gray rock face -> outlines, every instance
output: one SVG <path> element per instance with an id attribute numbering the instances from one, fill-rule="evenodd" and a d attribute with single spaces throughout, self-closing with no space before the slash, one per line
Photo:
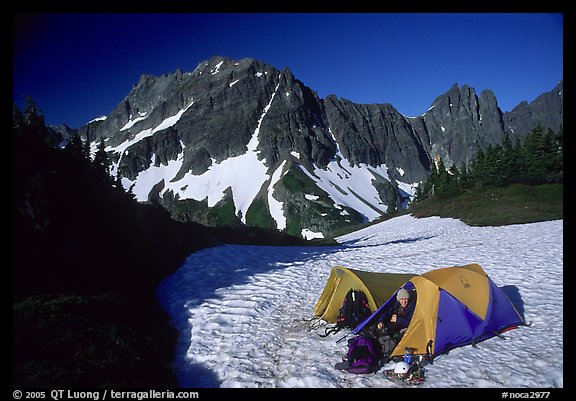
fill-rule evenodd
<path id="1" fill-rule="evenodd" d="M 506 131 L 512 134 L 523 135 L 523 133 L 531 131 L 539 124 L 543 127 L 550 128 L 555 132 L 559 132 L 563 121 L 563 80 L 552 91 L 542 94 L 529 104 L 524 100 L 510 112 L 506 112 L 503 117 Z"/>
<path id="2" fill-rule="evenodd" d="M 316 230 L 326 233 L 343 226 L 371 219 L 386 211 L 386 205 L 399 205 L 412 195 L 410 186 L 426 179 L 432 161 L 442 159 L 445 165 L 468 163 L 478 150 L 500 142 L 506 133 L 523 136 L 538 124 L 557 130 L 562 122 L 562 83 L 530 104 L 522 103 L 510 113 L 501 113 L 493 92 L 484 90 L 479 97 L 471 87 L 455 85 L 434 100 L 430 109 L 418 117 L 404 117 L 391 104 L 357 104 L 333 95 L 323 99 L 293 76 L 289 69 L 280 70 L 254 59 L 232 60 L 220 56 L 199 63 L 193 72 L 176 72 L 158 77 L 143 75 L 126 98 L 119 103 L 106 119 L 92 122 L 79 129 L 80 135 L 94 142 L 104 139 L 113 162 L 113 173 L 124 178 L 126 188 L 135 186 L 142 201 L 152 199 L 165 205 L 177 219 L 194 219 L 196 215 L 205 225 L 211 221 L 243 223 L 263 226 L 272 225 L 296 235 Z M 250 170 L 244 171 L 243 157 L 250 160 Z M 245 186 L 252 189 L 243 193 Z"/>
<path id="3" fill-rule="evenodd" d="M 463 163 L 468 164 L 479 149 L 491 144 L 500 143 L 504 133 L 501 121 L 501 112 L 496 103 L 496 99 L 491 91 L 483 91 L 479 98 L 473 89 L 465 85 L 459 88 L 456 84 L 451 87 L 449 91 L 435 99 L 430 109 L 421 117 L 422 121 L 415 128 L 424 141 L 427 140 L 428 145 L 427 152 L 434 160 L 442 159 L 446 167 L 455 164 L 459 167 Z"/>
<path id="4" fill-rule="evenodd" d="M 325 101 L 325 106 L 331 131 L 340 147 L 343 156 L 353 165 L 363 163 L 372 166 L 387 165 L 390 178 L 408 182 L 417 182 L 425 179 L 427 170 L 429 170 L 429 159 L 421 140 L 415 133 L 414 129 L 407 119 L 389 104 L 356 104 L 344 99 L 339 99 L 334 96 L 329 96 Z M 399 173 L 399 169 L 404 170 L 404 174 Z"/>
<path id="5" fill-rule="evenodd" d="M 78 134 L 78 130 L 71 128 L 66 125 L 58 125 L 49 127 L 50 137 L 51 142 L 54 147 L 64 148 L 67 145 L 70 138 Z"/>
<path id="6" fill-rule="evenodd" d="M 323 108 L 322 100 L 316 94 L 301 82 L 295 79 L 291 71 L 286 69 L 277 73 L 281 78 L 273 101 L 260 130 L 260 149 L 270 166 L 289 158 L 292 152 L 302 155 L 301 162 L 307 165 L 315 164 L 324 168 L 336 152 L 336 146 L 329 133 L 327 120 Z"/>

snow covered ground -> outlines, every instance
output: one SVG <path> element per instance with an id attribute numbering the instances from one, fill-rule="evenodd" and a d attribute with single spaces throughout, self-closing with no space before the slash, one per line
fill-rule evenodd
<path id="1" fill-rule="evenodd" d="M 339 247 L 281 247 L 225 245 L 200 251 L 191 255 L 176 273 L 166 279 L 159 288 L 159 296 L 181 335 L 174 363 L 182 387 L 402 387 L 406 385 L 388 380 L 381 371 L 371 375 L 356 375 L 333 369 L 346 352 L 346 341 L 335 343 L 344 333 L 322 338 L 318 335 L 325 328 L 309 331 L 306 319 L 313 318 L 313 309 L 323 289 L 332 266 L 338 265 L 367 271 L 421 273 L 437 268 L 478 262 L 497 285 L 501 287 L 531 325 L 504 333 L 506 340 L 496 337 L 480 343 L 477 348 L 470 346 L 459 348 L 439 357 L 426 368 L 426 381 L 418 387 L 457 387 L 538 388 L 563 387 L 563 220 L 501 227 L 471 227 L 458 220 L 434 217 L 419 219 L 408 216 L 401 216 L 338 238 Z"/>

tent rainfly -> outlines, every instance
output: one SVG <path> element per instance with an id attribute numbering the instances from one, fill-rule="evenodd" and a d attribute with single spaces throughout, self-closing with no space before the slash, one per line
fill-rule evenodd
<path id="1" fill-rule="evenodd" d="M 335 323 L 344 299 L 347 293 L 350 289 L 361 290 L 367 295 L 369 305 L 371 310 L 374 311 L 386 301 L 404 284 L 411 278 L 415 276 L 414 274 L 384 273 L 360 271 L 339 266 L 334 266 L 331 271 L 328 280 L 322 293 L 314 308 L 315 316 L 320 318 L 330 323 Z"/>
<path id="2" fill-rule="evenodd" d="M 413 317 L 405 333 L 390 355 L 392 357 L 404 355 L 407 347 L 413 348 L 415 354 L 427 354 L 435 357 L 455 348 L 480 342 L 513 328 L 526 324 L 521 315 L 502 290 L 489 277 L 478 263 L 432 270 L 420 275 L 402 275 L 391 273 L 370 273 L 347 269 L 338 266 L 333 268 L 325 288 L 315 308 L 315 314 L 328 322 L 335 321 L 346 292 L 351 288 L 350 283 L 356 283 L 359 289 L 366 291 L 371 307 L 375 306 L 375 312 L 352 330 L 354 334 L 364 333 L 382 317 L 396 306 L 397 302 L 395 295 L 400 288 L 404 288 L 412 294 L 411 298 L 416 302 Z"/>
<path id="3" fill-rule="evenodd" d="M 510 329 L 525 324 L 524 320 L 505 294 L 488 276 L 479 264 L 470 264 L 466 265 L 437 269 L 411 278 L 402 288 L 416 292 L 416 304 L 412 319 L 405 333 L 391 354 L 392 357 L 404 354 L 407 347 L 413 348 L 415 354 L 428 354 L 435 357 L 457 347 L 478 343 Z M 352 331 L 356 334 L 377 321 L 381 314 L 397 300 L 392 296 L 386 303 Z"/>

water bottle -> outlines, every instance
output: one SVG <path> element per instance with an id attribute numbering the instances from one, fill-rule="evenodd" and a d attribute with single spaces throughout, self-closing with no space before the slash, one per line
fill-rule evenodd
<path id="1" fill-rule="evenodd" d="M 412 361 L 412 354 L 411 349 L 407 348 L 407 351 L 403 358 L 405 363 L 409 365 L 411 365 Z"/>

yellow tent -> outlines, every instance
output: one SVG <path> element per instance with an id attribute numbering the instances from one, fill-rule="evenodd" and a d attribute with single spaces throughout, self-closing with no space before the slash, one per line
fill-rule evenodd
<path id="1" fill-rule="evenodd" d="M 369 304 L 371 310 L 374 311 L 390 298 L 398 289 L 416 274 L 385 273 L 360 271 L 339 266 L 334 266 L 331 271 L 330 275 L 323 291 L 314 309 L 316 316 L 330 323 L 335 323 L 346 294 L 350 289 L 361 290 L 366 294 Z"/>
<path id="2" fill-rule="evenodd" d="M 458 347 L 483 341 L 511 328 L 525 324 L 523 318 L 501 289 L 489 278 L 480 264 L 472 264 L 436 269 L 413 277 L 403 284 L 398 285 L 393 293 L 401 287 L 417 294 L 414 313 L 404 335 L 389 356 L 403 356 L 407 347 L 413 348 L 415 354 L 429 354 L 436 356 Z M 356 334 L 373 324 L 395 303 L 395 299 L 390 299 L 389 303 L 385 301 L 373 314 L 352 331 Z"/>

